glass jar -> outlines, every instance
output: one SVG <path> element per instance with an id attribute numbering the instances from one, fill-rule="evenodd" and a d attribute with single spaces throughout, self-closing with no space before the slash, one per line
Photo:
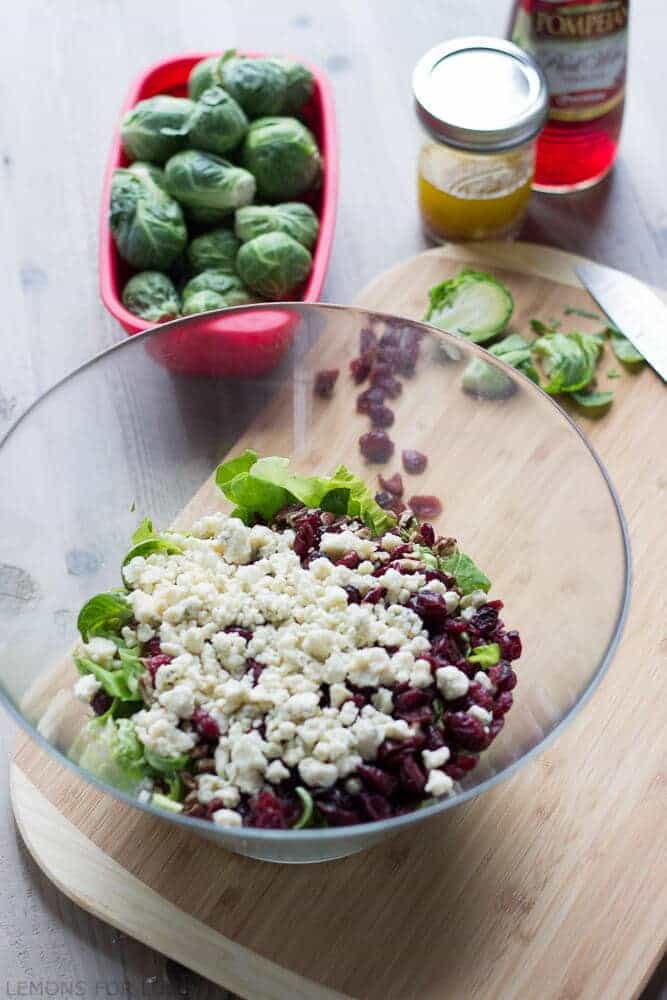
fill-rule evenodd
<path id="1" fill-rule="evenodd" d="M 532 57 L 508 41 L 476 37 L 455 40 L 433 48 L 417 63 L 412 80 L 417 114 L 427 134 L 420 151 L 418 166 L 418 198 L 425 233 L 437 242 L 509 237 L 518 232 L 530 197 L 535 163 L 535 142 L 548 114 L 548 92 L 544 74 Z"/>

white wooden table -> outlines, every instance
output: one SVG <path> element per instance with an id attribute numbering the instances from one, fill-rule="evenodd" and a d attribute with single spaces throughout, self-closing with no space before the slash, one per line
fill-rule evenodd
<path id="1" fill-rule="evenodd" d="M 130 79 L 152 61 L 173 53 L 235 46 L 302 55 L 325 68 L 334 84 L 341 142 L 341 190 L 336 241 L 324 298 L 328 301 L 348 302 L 376 273 L 424 248 L 413 197 L 417 133 L 410 97 L 410 74 L 417 57 L 431 45 L 452 35 L 506 32 L 510 0 L 309 0 L 252 0 L 244 3 L 215 0 L 24 0 L 3 10 L 0 44 L 0 249 L 3 319 L 0 336 L 0 434 L 32 399 L 68 370 L 124 335 L 101 305 L 97 289 L 97 220 L 102 172 L 118 106 Z M 0 873 L 0 997 L 41 995 L 98 997 L 141 996 L 219 998 L 228 995 L 82 912 L 49 885 L 33 864 L 16 833 L 7 796 L 7 763 L 14 743 L 14 724 L 0 714 Z M 620 158 L 612 176 L 595 190 L 565 199 L 534 198 L 522 237 L 577 252 L 634 273 L 655 284 L 667 286 L 667 89 L 665 85 L 667 6 L 663 0 L 634 0 L 631 12 L 631 58 L 626 122 Z M 666 998 L 664 962 L 642 999 Z"/>

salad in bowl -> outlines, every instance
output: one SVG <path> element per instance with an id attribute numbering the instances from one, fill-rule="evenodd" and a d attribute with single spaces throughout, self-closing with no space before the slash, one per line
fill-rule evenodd
<path id="1" fill-rule="evenodd" d="M 501 619 L 503 601 L 489 598 L 490 581 L 452 537 L 443 537 L 408 509 L 398 513 L 380 505 L 365 482 L 340 465 L 329 478 L 294 474 L 287 459 L 246 451 L 216 468 L 216 484 L 234 507 L 230 514 L 215 512 L 199 518 L 188 530 L 157 531 L 147 518 L 139 525 L 122 565 L 119 588 L 90 597 L 77 616 L 80 639 L 73 656 L 79 675 L 73 691 L 91 713 L 70 754 L 80 765 L 114 786 L 136 793 L 140 801 L 226 828 L 250 827 L 286 830 L 349 826 L 389 819 L 456 795 L 459 785 L 503 728 L 517 680 L 513 665 L 521 653 L 521 637 Z"/>

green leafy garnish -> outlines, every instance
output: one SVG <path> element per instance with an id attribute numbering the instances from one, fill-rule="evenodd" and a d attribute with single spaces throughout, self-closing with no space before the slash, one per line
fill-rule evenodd
<path id="1" fill-rule="evenodd" d="M 151 797 L 151 804 L 166 811 L 177 813 L 181 813 L 183 810 L 183 805 L 178 801 L 173 799 L 172 797 L 159 792 L 154 792 Z"/>
<path id="2" fill-rule="evenodd" d="M 86 726 L 71 749 L 70 754 L 79 765 L 92 773 L 102 780 L 122 790 L 133 791 L 146 775 L 142 745 L 138 739 L 133 721 L 125 718 L 116 720 L 109 716 L 101 726 L 102 717 L 98 717 Z"/>
<path id="3" fill-rule="evenodd" d="M 467 657 L 468 662 L 487 668 L 496 665 L 500 660 L 501 653 L 499 644 L 495 643 L 489 644 L 476 647 Z"/>
<path id="4" fill-rule="evenodd" d="M 639 365 L 645 360 L 643 356 L 625 336 L 616 327 L 608 327 L 607 331 L 609 335 L 610 343 L 613 351 L 618 360 L 626 364 L 633 365 Z"/>
<path id="5" fill-rule="evenodd" d="M 576 391 L 585 387 L 594 377 L 596 364 L 601 350 L 601 345 L 598 338 L 575 331 L 568 334 L 553 333 L 540 337 L 535 343 L 533 349 L 542 359 L 544 371 L 549 381 L 544 387 L 545 391 L 551 394 Z"/>
<path id="6" fill-rule="evenodd" d="M 301 815 L 298 820 L 291 829 L 302 829 L 312 824 L 314 806 L 312 797 L 306 789 L 298 785 L 295 789 L 296 794 L 301 800 L 303 807 Z"/>
<path id="7" fill-rule="evenodd" d="M 132 543 L 135 545 L 148 539 L 155 537 L 156 533 L 151 519 L 147 517 L 142 520 L 132 536 Z"/>
<path id="8" fill-rule="evenodd" d="M 579 405 L 588 409 L 597 410 L 608 407 L 613 399 L 613 391 L 600 391 L 598 392 L 574 392 L 570 395 Z"/>
<path id="9" fill-rule="evenodd" d="M 164 774 L 168 774 L 172 775 L 185 769 L 189 762 L 189 756 L 186 754 L 182 754 L 172 757 L 164 757 L 156 754 L 147 747 L 144 747 L 144 756 L 147 764 L 154 770 Z"/>
<path id="10" fill-rule="evenodd" d="M 549 335 L 557 332 L 557 326 L 544 323 L 540 320 L 535 318 L 536 319 L 531 319 L 530 324 L 532 330 L 539 335 Z"/>
<path id="11" fill-rule="evenodd" d="M 614 369 L 610 369 L 607 373 L 607 378 L 612 379 L 621 378 L 622 376 L 618 370 Z"/>
<path id="12" fill-rule="evenodd" d="M 159 552 L 166 554 L 183 554 L 183 549 L 175 543 L 168 540 L 163 537 L 156 536 L 147 538 L 139 542 L 132 547 L 123 559 L 122 566 L 126 565 L 134 558 L 140 556 L 144 558 L 151 554 Z"/>
<path id="13" fill-rule="evenodd" d="M 242 455 L 220 465 L 216 472 L 216 482 L 224 494 L 235 506 L 234 514 L 246 523 L 253 523 L 257 516 L 269 522 L 281 508 L 294 502 L 359 519 L 377 536 L 395 526 L 396 518 L 381 508 L 364 482 L 341 464 L 330 477 L 303 476 L 289 472 L 289 459 L 278 457 L 258 458 L 255 452 L 246 451 Z"/>
<path id="14" fill-rule="evenodd" d="M 433 723 L 437 724 L 441 722 L 444 714 L 444 704 L 440 698 L 435 698 L 432 703 L 433 719 Z"/>
<path id="15" fill-rule="evenodd" d="M 124 593 L 116 590 L 96 595 L 88 600 L 79 613 L 77 620 L 77 627 L 84 641 L 88 641 L 89 637 L 103 631 L 117 632 L 132 619 L 132 611 Z"/>
<path id="16" fill-rule="evenodd" d="M 601 318 L 598 314 L 576 307 L 566 305 L 563 310 L 566 315 L 575 315 L 584 318 L 594 320 L 600 320 Z"/>
<path id="17" fill-rule="evenodd" d="M 487 273 L 465 268 L 457 276 L 432 287 L 429 291 L 429 305 L 423 317 L 424 320 L 443 330 L 459 334 L 476 343 L 485 343 L 504 330 L 512 314 L 514 305 L 512 295 L 504 284 Z"/>
<path id="18" fill-rule="evenodd" d="M 514 368 L 522 372 L 535 383 L 539 385 L 540 379 L 531 357 L 531 346 L 519 334 L 512 334 L 500 341 L 489 349 L 492 354 Z"/>
<path id="19" fill-rule="evenodd" d="M 448 556 L 444 557 L 439 560 L 440 569 L 454 577 L 458 587 L 464 596 L 476 590 L 481 590 L 488 592 L 491 586 L 491 582 L 468 555 L 458 550 Z"/>
<path id="20" fill-rule="evenodd" d="M 110 670 L 103 667 L 88 658 L 74 657 L 75 666 L 81 675 L 92 674 L 101 685 L 104 691 L 112 697 L 127 701 L 139 701 L 135 690 L 131 690 L 125 670 Z"/>

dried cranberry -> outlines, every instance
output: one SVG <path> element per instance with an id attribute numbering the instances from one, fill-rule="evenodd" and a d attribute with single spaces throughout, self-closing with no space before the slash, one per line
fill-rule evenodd
<path id="1" fill-rule="evenodd" d="M 501 660 L 500 662 L 489 669 L 489 678 L 499 691 L 510 691 L 516 686 L 517 678 L 509 663 L 505 660 Z"/>
<path id="2" fill-rule="evenodd" d="M 166 654 L 160 653 L 160 654 L 144 658 L 144 661 L 146 668 L 150 674 L 151 678 L 154 682 L 158 669 L 162 666 L 172 662 L 172 657 Z"/>
<path id="3" fill-rule="evenodd" d="M 394 715 L 410 723 L 428 723 L 432 721 L 433 715 L 431 704 L 431 696 L 422 689 L 410 688 L 394 697 Z"/>
<path id="4" fill-rule="evenodd" d="M 420 536 L 424 545 L 431 547 L 435 544 L 435 532 L 432 525 L 428 522 L 425 522 L 421 524 L 419 531 Z"/>
<path id="5" fill-rule="evenodd" d="M 378 586 L 366 593 L 362 600 L 362 603 L 371 604 L 377 604 L 383 597 L 385 591 L 383 587 Z"/>
<path id="6" fill-rule="evenodd" d="M 513 704 L 513 694 L 509 691 L 502 691 L 497 697 L 492 707 L 492 711 L 494 718 L 499 718 L 508 713 Z"/>
<path id="7" fill-rule="evenodd" d="M 399 370 L 403 375 L 408 376 L 412 375 L 415 369 L 419 351 L 419 343 L 420 337 L 419 332 L 411 328 L 404 328 L 400 334 L 398 349 L 398 362 Z"/>
<path id="8" fill-rule="evenodd" d="M 360 710 L 368 703 L 368 699 L 364 694 L 360 692 L 356 692 L 351 699 L 356 707 Z"/>
<path id="9" fill-rule="evenodd" d="M 192 723 L 195 729 L 204 741 L 209 742 L 214 742 L 218 740 L 220 735 L 218 724 L 210 714 L 200 707 L 195 709 L 192 718 Z"/>
<path id="10" fill-rule="evenodd" d="M 264 665 L 251 658 L 246 658 L 246 670 L 252 674 L 254 684 L 258 683 L 262 672 L 264 669 Z"/>
<path id="11" fill-rule="evenodd" d="M 385 462 L 390 458 L 394 450 L 394 444 L 384 430 L 378 429 L 368 432 L 360 437 L 359 444 L 362 455 L 370 462 Z"/>
<path id="12" fill-rule="evenodd" d="M 432 495 L 418 495 L 412 497 L 409 501 L 409 506 L 417 517 L 422 518 L 429 518 L 438 516 L 442 511 L 442 503 L 438 498 Z"/>
<path id="13" fill-rule="evenodd" d="M 373 355 L 377 349 L 378 343 L 376 335 L 371 328 L 366 327 L 361 329 L 359 341 L 359 351 L 361 355 Z"/>
<path id="14" fill-rule="evenodd" d="M 238 626 L 229 626 L 224 629 L 225 633 L 230 633 L 237 634 L 248 642 L 252 639 L 252 631 Z"/>
<path id="15" fill-rule="evenodd" d="M 422 620 L 429 630 L 435 630 L 443 626 L 447 615 L 447 607 L 442 595 L 429 590 L 423 590 L 409 598 L 408 605 Z"/>
<path id="16" fill-rule="evenodd" d="M 357 568 L 361 560 L 357 552 L 353 551 L 349 551 L 343 555 L 337 564 L 344 566 L 352 571 Z"/>
<path id="17" fill-rule="evenodd" d="M 249 801 L 250 815 L 248 825 L 260 828 L 266 828 L 279 829 L 286 828 L 286 822 L 283 812 L 283 807 L 278 797 L 272 792 L 265 790 Z"/>
<path id="18" fill-rule="evenodd" d="M 349 585 L 344 587 L 347 597 L 348 605 L 353 604 L 361 604 L 361 595 L 358 589 L 353 586 Z"/>
<path id="19" fill-rule="evenodd" d="M 373 373 L 371 370 L 371 378 L 373 381 L 373 386 L 381 389 L 387 397 L 394 399 L 398 397 L 402 391 L 402 382 L 392 375 L 376 375 L 373 380 Z"/>
<path id="20" fill-rule="evenodd" d="M 490 692 L 479 683 L 475 682 L 469 685 L 468 695 L 475 704 L 480 706 L 487 710 L 491 710 L 494 704 L 494 699 Z"/>
<path id="21" fill-rule="evenodd" d="M 393 412 L 388 406 L 380 404 L 375 404 L 369 408 L 368 412 L 371 422 L 374 427 L 388 427 L 393 425 L 395 417 Z"/>
<path id="22" fill-rule="evenodd" d="M 481 633 L 487 635 L 495 629 L 498 619 L 498 610 L 489 604 L 484 604 L 477 612 L 471 620 L 471 625 Z"/>
<path id="23" fill-rule="evenodd" d="M 465 712 L 447 712 L 445 716 L 446 729 L 450 736 L 463 748 L 474 752 L 484 750 L 488 743 L 488 738 L 481 723 L 475 718 Z"/>
<path id="24" fill-rule="evenodd" d="M 394 495 L 384 490 L 376 492 L 375 497 L 375 501 L 381 507 L 386 510 L 391 510 L 393 504 L 396 499 Z"/>
<path id="25" fill-rule="evenodd" d="M 143 653 L 144 657 L 149 657 L 159 655 L 161 652 L 160 640 L 158 636 L 154 636 L 145 644 Z"/>
<path id="26" fill-rule="evenodd" d="M 369 413 L 372 408 L 376 406 L 380 406 L 384 403 L 385 397 L 383 390 L 377 387 L 370 387 L 358 395 L 356 403 L 356 408 L 359 413 Z"/>
<path id="27" fill-rule="evenodd" d="M 419 474 L 423 473 L 427 465 L 427 456 L 419 451 L 412 449 L 407 449 L 402 451 L 402 460 L 405 471 L 411 474 Z"/>
<path id="28" fill-rule="evenodd" d="M 96 716 L 100 716 L 106 713 L 113 703 L 112 697 L 105 690 L 100 690 L 92 697 L 90 704 Z"/>
<path id="29" fill-rule="evenodd" d="M 403 789 L 412 795 L 419 797 L 423 795 L 426 782 L 426 778 L 423 771 L 412 754 L 407 754 L 402 758 L 399 770 L 399 780 Z"/>
<path id="30" fill-rule="evenodd" d="M 379 474 L 378 478 L 381 488 L 397 497 L 402 497 L 404 488 L 401 475 L 397 472 L 390 477 L 386 478 Z"/>
<path id="31" fill-rule="evenodd" d="M 389 798 L 394 792 L 398 783 L 396 778 L 375 766 L 362 764 L 357 767 L 357 774 L 370 789 L 381 794 Z"/>
<path id="32" fill-rule="evenodd" d="M 294 552 L 301 558 L 307 555 L 315 541 L 315 532 L 309 521 L 302 521 L 299 526 L 295 535 L 293 546 Z"/>
<path id="33" fill-rule="evenodd" d="M 339 369 L 322 369 L 316 373 L 314 384 L 314 393 L 322 398 L 328 399 L 332 397 L 335 384 L 339 376 Z"/>
<path id="34" fill-rule="evenodd" d="M 353 358 L 350 362 L 349 366 L 351 374 L 355 383 L 360 384 L 368 377 L 372 366 L 372 358 L 363 356 Z"/>
<path id="35" fill-rule="evenodd" d="M 432 725 L 425 727 L 424 733 L 426 740 L 426 748 L 431 751 L 439 749 L 446 745 L 444 735 L 439 727 Z"/>
<path id="36" fill-rule="evenodd" d="M 489 727 L 489 742 L 491 742 L 498 734 L 502 729 L 504 725 L 504 717 L 494 717 Z"/>
<path id="37" fill-rule="evenodd" d="M 515 630 L 509 630 L 500 640 L 501 650 L 503 657 L 509 660 L 515 660 L 521 657 L 522 649 L 522 645 L 519 633 Z"/>
<path id="38" fill-rule="evenodd" d="M 375 794 L 367 792 L 362 792 L 359 796 L 360 801 L 368 818 L 372 821 L 379 821 L 389 818 L 392 814 L 392 807 L 387 798 L 380 794 Z"/>
<path id="39" fill-rule="evenodd" d="M 467 772 L 473 770 L 476 766 L 479 759 L 475 756 L 462 754 L 458 753 L 455 758 L 455 761 L 458 767 Z"/>

